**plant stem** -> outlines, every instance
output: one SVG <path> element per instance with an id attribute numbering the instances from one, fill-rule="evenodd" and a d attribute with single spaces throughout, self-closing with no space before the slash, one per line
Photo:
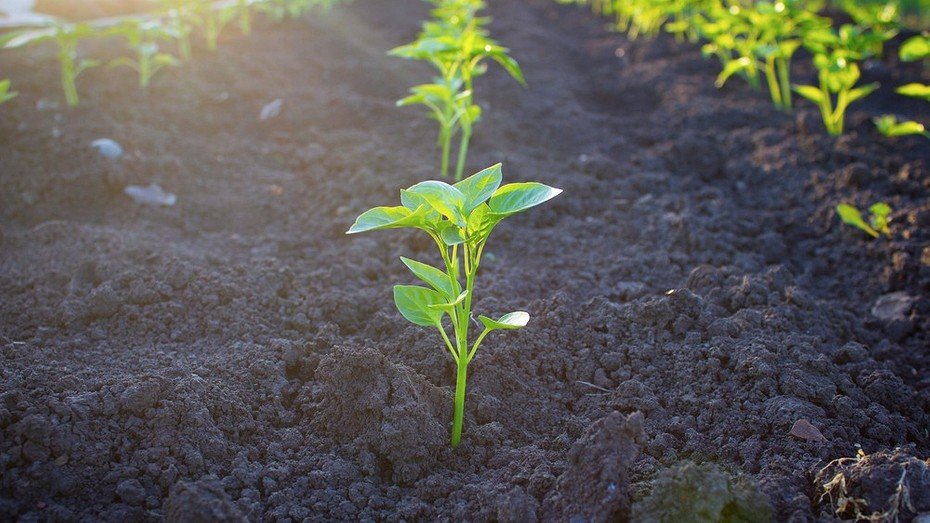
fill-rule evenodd
<path id="1" fill-rule="evenodd" d="M 459 444 L 461 437 L 463 423 L 465 394 L 467 375 L 467 362 L 461 361 L 458 365 L 457 373 L 456 388 L 454 404 L 454 410 L 453 429 L 451 439 L 451 446 L 455 447 Z"/>
<path id="2" fill-rule="evenodd" d="M 455 181 L 460 181 L 463 174 L 469 146 L 471 131 L 470 129 L 463 129 L 458 152 L 458 156 L 456 170 Z"/>
<path id="3" fill-rule="evenodd" d="M 442 143 L 441 170 L 441 176 L 445 179 L 448 175 L 451 144 L 451 132 L 447 129 L 443 129 L 440 135 L 440 139 Z"/>
<path id="4" fill-rule="evenodd" d="M 779 83 L 780 81 L 782 96 L 782 106 L 786 111 L 790 111 L 792 107 L 792 92 L 790 82 L 790 67 L 789 58 L 780 58 L 775 61 L 778 68 Z"/>

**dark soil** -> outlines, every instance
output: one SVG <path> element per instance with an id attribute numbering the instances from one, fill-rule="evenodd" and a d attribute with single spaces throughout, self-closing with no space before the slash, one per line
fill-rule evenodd
<path id="1" fill-rule="evenodd" d="M 714 509 L 766 515 L 766 498 L 776 521 L 830 519 L 831 506 L 820 502 L 813 475 L 834 458 L 884 452 L 900 465 L 881 468 L 882 459 L 858 463 L 849 480 L 857 492 L 879 492 L 901 476 L 900 466 L 930 456 L 930 141 L 879 137 L 868 117 L 887 111 L 930 120 L 926 110 L 893 94 L 891 86 L 922 73 L 889 60 L 865 71 L 887 88 L 852 112 L 847 136 L 828 139 L 809 103 L 787 116 L 738 81 L 715 90 L 716 64 L 668 38 L 633 42 L 607 31 L 593 14 L 546 0 L 492 1 L 493 31 L 521 61 L 530 87 L 523 90 L 498 69 L 481 78 L 477 92 L 486 112 L 472 148 L 471 171 L 502 160 L 507 181 L 537 180 L 566 190 L 558 199 L 499 227 L 479 281 L 476 310 L 487 315 L 525 308 L 534 317 L 527 329 L 487 340 L 471 368 L 463 444 L 449 449 L 454 369 L 435 333 L 403 322 L 391 301 L 391 284 L 410 281 L 398 255 L 432 260 L 431 243 L 411 233 L 343 234 L 359 211 L 396 201 L 398 189 L 435 175 L 434 125 L 414 110 L 393 107 L 410 84 L 429 79 L 428 68 L 385 56 L 385 50 L 412 39 L 429 6 L 416 0 L 361 0 L 331 13 L 277 26 L 263 25 L 248 39 L 229 34 L 219 52 L 158 76 L 148 93 L 138 91 L 128 70 L 91 69 L 79 82 L 84 99 L 77 110 L 60 108 L 53 48 L 0 53 L 0 68 L 22 95 L 0 109 L 0 519 L 47 520 L 249 519 L 544 520 L 644 518 L 666 487 L 680 488 L 703 470 L 725 498 Z M 840 223 L 832 209 L 843 200 L 864 207 L 881 198 L 895 208 L 891 239 L 874 240 Z M 120 192 L 125 183 L 155 183 L 179 195 L 176 207 L 140 207 Z M 115 163 L 98 157 L 89 143 L 104 136 L 118 140 L 128 153 Z M 788 433 L 801 417 L 820 430 L 826 441 L 805 441 Z M 259 121 L 260 108 L 280 97 L 284 109 L 276 119 Z M 91 47 L 106 55 L 114 46 L 102 42 Z M 868 493 L 872 506 L 888 498 Z"/>

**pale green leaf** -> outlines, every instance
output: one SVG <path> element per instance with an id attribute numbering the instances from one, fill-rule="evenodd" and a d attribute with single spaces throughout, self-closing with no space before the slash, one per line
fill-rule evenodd
<path id="1" fill-rule="evenodd" d="M 547 201 L 559 195 L 563 191 L 537 182 L 526 182 L 503 185 L 495 192 L 488 203 L 493 214 L 508 216 L 523 211 Z"/>
<path id="2" fill-rule="evenodd" d="M 484 326 L 486 330 L 490 331 L 499 330 L 515 330 L 523 327 L 527 325 L 530 318 L 528 313 L 521 311 L 516 311 L 504 315 L 495 320 L 485 316 L 479 316 L 479 319 Z"/>
<path id="3" fill-rule="evenodd" d="M 412 323 L 422 326 L 433 326 L 441 328 L 441 322 L 443 311 L 432 308 L 431 306 L 444 303 L 444 298 L 440 293 L 434 290 L 418 286 L 398 285 L 394 287 L 394 303 L 402 316 Z"/>
<path id="4" fill-rule="evenodd" d="M 410 269 L 413 274 L 436 290 L 443 294 L 444 298 L 451 299 L 454 294 L 453 286 L 450 277 L 443 271 L 430 265 L 407 258 L 401 257 L 401 261 Z"/>

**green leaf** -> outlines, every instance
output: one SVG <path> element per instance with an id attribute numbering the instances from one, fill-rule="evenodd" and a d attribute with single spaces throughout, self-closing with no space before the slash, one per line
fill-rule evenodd
<path id="1" fill-rule="evenodd" d="M 521 311 L 515 311 L 501 316 L 497 321 L 485 316 L 479 316 L 479 319 L 484 326 L 486 330 L 490 331 L 499 330 L 515 330 L 523 327 L 527 325 L 530 318 L 528 313 Z"/>
<path id="2" fill-rule="evenodd" d="M 921 98 L 930 102 L 930 85 L 915 83 L 911 83 L 900 87 L 895 91 L 898 93 L 910 97 Z"/>
<path id="3" fill-rule="evenodd" d="M 795 85 L 793 89 L 801 96 L 821 106 L 826 100 L 826 94 L 818 88 L 813 86 L 801 85 Z"/>
<path id="4" fill-rule="evenodd" d="M 842 221 L 847 224 L 857 228 L 865 232 L 875 238 L 879 238 L 879 233 L 876 231 L 864 221 L 859 210 L 855 207 L 844 203 L 837 206 L 836 210 Z"/>
<path id="5" fill-rule="evenodd" d="M 430 308 L 435 309 L 441 310 L 450 314 L 451 317 L 453 309 L 464 301 L 468 294 L 468 291 L 462 291 L 456 298 L 456 299 L 452 301 L 439 304 L 429 305 Z"/>
<path id="6" fill-rule="evenodd" d="M 445 301 L 442 295 L 434 290 L 418 286 L 398 285 L 393 287 L 395 304 L 402 316 L 412 323 L 422 326 L 434 326 L 440 328 L 443 312 L 430 306 L 441 304 Z"/>
<path id="7" fill-rule="evenodd" d="M 748 70 L 752 64 L 752 60 L 747 57 L 743 57 L 733 60 L 726 64 L 726 65 L 716 79 L 715 84 L 716 88 L 721 88 L 731 76 L 739 72 Z"/>
<path id="8" fill-rule="evenodd" d="M 523 86 L 527 86 L 523 73 L 517 61 L 503 52 L 492 54 L 492 58 L 496 61 L 516 80 Z"/>
<path id="9" fill-rule="evenodd" d="M 912 135 L 922 135 L 930 137 L 924 125 L 915 121 L 905 121 L 899 122 L 894 115 L 883 115 L 872 119 L 881 134 L 887 137 L 896 137 Z"/>
<path id="10" fill-rule="evenodd" d="M 552 199 L 561 193 L 561 189 L 553 188 L 536 182 L 506 184 L 496 190 L 489 202 L 490 211 L 497 215 L 508 216 L 523 211 Z"/>
<path id="11" fill-rule="evenodd" d="M 465 195 L 465 204 L 463 210 L 464 214 L 468 216 L 480 205 L 491 197 L 500 186 L 502 182 L 502 164 L 498 163 L 475 174 L 453 185 Z"/>
<path id="12" fill-rule="evenodd" d="M 439 230 L 440 237 L 446 246 L 453 246 L 463 243 L 467 240 L 463 235 L 461 229 L 450 221 L 444 221 Z"/>
<path id="13" fill-rule="evenodd" d="M 468 241 L 473 242 L 480 241 L 487 238 L 494 226 L 501 221 L 499 217 L 494 217 L 491 212 L 490 207 L 486 204 L 480 204 L 469 216 L 466 232 L 467 230 Z"/>
<path id="14" fill-rule="evenodd" d="M 453 286 L 451 280 L 447 274 L 439 269 L 412 259 L 401 257 L 401 261 L 410 269 L 413 274 L 436 290 L 443 294 L 444 298 L 451 299 L 454 294 Z"/>
<path id="15" fill-rule="evenodd" d="M 407 191 L 422 197 L 431 207 L 460 227 L 464 227 L 466 224 L 463 210 L 465 203 L 465 196 L 460 190 L 444 182 L 432 180 L 419 183 L 407 189 Z"/>
<path id="16" fill-rule="evenodd" d="M 930 57 L 930 37 L 919 35 L 908 39 L 902 45 L 899 52 L 901 60 L 907 62 L 919 60 Z"/>
<path id="17" fill-rule="evenodd" d="M 395 228 L 414 227 L 421 227 L 424 223 L 424 217 L 428 210 L 424 205 L 414 211 L 402 206 L 395 207 L 377 207 L 365 212 L 357 218 L 355 222 L 346 234 L 352 234 L 369 231 Z"/>

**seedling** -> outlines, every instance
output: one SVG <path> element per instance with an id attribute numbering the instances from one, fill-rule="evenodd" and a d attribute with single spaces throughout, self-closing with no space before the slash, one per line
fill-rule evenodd
<path id="1" fill-rule="evenodd" d="M 467 373 L 467 368 L 486 336 L 495 330 L 514 330 L 526 326 L 530 315 L 521 311 L 512 312 L 495 319 L 485 316 L 477 317 L 483 329 L 470 345 L 469 330 L 472 320 L 472 304 L 476 278 L 486 243 L 494 227 L 506 218 L 554 198 L 561 190 L 533 182 L 502 185 L 501 164 L 496 164 L 452 185 L 439 181 L 421 182 L 401 192 L 401 206 L 373 208 L 359 216 L 347 234 L 393 228 L 413 228 L 426 232 L 438 246 L 445 270 L 407 258 L 400 258 L 414 275 L 430 287 L 400 285 L 394 286 L 394 301 L 402 316 L 414 324 L 437 329 L 457 367 L 453 425 L 451 443 L 454 448 L 459 444 L 462 431 Z M 448 335 L 444 320 L 447 315 L 451 324 L 452 338 Z"/>
<path id="2" fill-rule="evenodd" d="M 484 5 L 484 0 L 432 0 L 436 8 L 432 11 L 433 20 L 426 22 L 416 41 L 393 49 L 388 54 L 408 59 L 424 61 L 431 64 L 439 74 L 432 84 L 420 85 L 411 89 L 411 95 L 397 102 L 401 106 L 419 104 L 427 106 L 431 117 L 439 123 L 439 147 L 441 151 L 440 172 L 444 178 L 448 175 L 452 141 L 457 134 L 460 138 L 455 175 L 455 180 L 460 180 L 463 174 L 473 127 L 481 115 L 481 109 L 474 101 L 473 79 L 487 71 L 486 59 L 490 59 L 498 63 L 517 81 L 525 85 L 521 69 L 505 48 L 489 37 L 484 27 L 489 20 L 476 15 Z"/>
<path id="3" fill-rule="evenodd" d="M 920 135 L 930 139 L 930 132 L 928 132 L 923 124 L 915 121 L 900 121 L 893 115 L 884 115 L 882 116 L 873 118 L 876 127 L 881 134 L 886 137 L 896 137 L 914 135 Z"/>
<path id="4" fill-rule="evenodd" d="M 16 97 L 19 94 L 10 90 L 11 82 L 8 78 L 4 80 L 0 81 L 0 104 L 6 103 Z"/>
<path id="5" fill-rule="evenodd" d="M 113 32 L 124 36 L 134 57 L 122 57 L 112 61 L 107 67 L 111 68 L 123 66 L 131 68 L 137 72 L 140 87 L 147 88 L 153 76 L 164 67 L 181 65 L 177 58 L 167 53 L 160 52 L 158 41 L 171 39 L 171 34 L 160 24 L 154 20 L 129 19 L 114 27 Z"/>
<path id="6" fill-rule="evenodd" d="M 78 76 L 87 69 L 99 65 L 99 61 L 90 59 L 81 59 L 78 55 L 78 44 L 83 39 L 98 36 L 98 30 L 88 24 L 80 23 L 76 24 L 58 23 L 50 27 L 42 29 L 25 31 L 14 36 L 6 43 L 5 47 L 12 48 L 49 41 L 54 42 L 58 49 L 57 53 L 60 69 L 60 81 L 68 106 L 73 107 L 79 105 L 79 98 L 76 83 Z"/>
<path id="7" fill-rule="evenodd" d="M 890 231 L 888 225 L 890 221 L 889 216 L 892 211 L 891 207 L 887 204 L 883 202 L 878 202 L 869 207 L 870 219 L 868 223 L 863 219 L 861 212 L 854 206 L 844 203 L 837 206 L 836 210 L 841 220 L 848 225 L 855 227 L 865 232 L 874 238 L 878 238 L 882 234 L 890 238 Z"/>
<path id="8" fill-rule="evenodd" d="M 834 51 L 830 54 L 819 54 L 814 57 L 814 62 L 818 69 L 819 86 L 797 85 L 793 88 L 800 95 L 815 103 L 820 110 L 827 132 L 834 137 L 842 134 L 845 126 L 845 114 L 850 104 L 866 97 L 880 86 L 876 83 L 856 87 L 860 77 L 860 71 L 858 66 L 854 61 L 841 51 Z"/>

